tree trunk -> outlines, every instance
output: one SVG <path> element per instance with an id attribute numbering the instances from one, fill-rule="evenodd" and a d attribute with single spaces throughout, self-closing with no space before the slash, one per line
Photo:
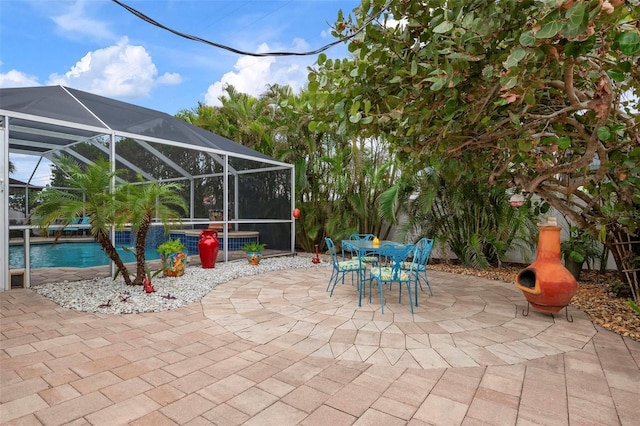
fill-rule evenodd
<path id="1" fill-rule="evenodd" d="M 145 256 L 145 245 L 147 233 L 150 226 L 151 221 L 151 217 L 145 217 L 138 230 L 136 234 L 136 251 L 135 255 L 136 259 L 136 276 L 133 282 L 134 285 L 142 285 L 145 275 L 146 275 L 145 266 L 146 261 Z M 150 279 L 152 277 L 147 277 Z"/>
<path id="2" fill-rule="evenodd" d="M 633 298 L 636 303 L 640 303 L 640 237 L 628 233 L 614 224 L 615 228 L 608 233 L 606 244 L 613 256 L 618 270 L 621 276 L 621 279 L 629 285 Z"/>
<path id="3" fill-rule="evenodd" d="M 103 232 L 99 231 L 96 237 L 97 241 L 103 249 L 109 258 L 113 261 L 123 277 L 124 280 L 127 285 L 132 285 L 131 279 L 128 271 L 126 267 L 122 261 L 117 251 L 111 242 L 110 238 Z"/>

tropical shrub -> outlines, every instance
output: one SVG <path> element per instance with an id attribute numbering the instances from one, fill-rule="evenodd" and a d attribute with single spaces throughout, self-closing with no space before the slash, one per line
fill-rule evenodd
<path id="1" fill-rule="evenodd" d="M 462 264 L 477 268 L 485 268 L 491 265 L 498 266 L 505 261 L 508 250 L 517 250 L 524 254 L 530 250 L 536 239 L 537 228 L 530 201 L 518 209 L 509 205 L 509 195 L 504 185 L 489 185 L 481 178 L 473 176 L 447 176 L 433 171 L 423 175 L 423 180 L 413 185 L 414 195 L 405 199 L 407 221 L 399 225 L 403 235 L 411 235 L 426 236 L 434 239 L 453 253 Z"/>

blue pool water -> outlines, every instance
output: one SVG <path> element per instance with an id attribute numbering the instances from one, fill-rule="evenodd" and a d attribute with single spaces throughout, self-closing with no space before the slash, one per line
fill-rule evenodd
<path id="1" fill-rule="evenodd" d="M 59 267 L 89 267 L 109 264 L 109 260 L 98 243 L 90 242 L 61 242 L 55 245 L 47 244 L 30 244 L 30 264 L 31 268 Z M 22 245 L 10 245 L 9 250 L 9 265 L 16 267 L 24 267 L 24 250 Z M 135 261 L 135 256 L 131 253 L 117 247 L 121 259 L 126 263 Z M 160 256 L 156 249 L 147 249 L 145 255 L 147 260 L 159 259 Z"/>

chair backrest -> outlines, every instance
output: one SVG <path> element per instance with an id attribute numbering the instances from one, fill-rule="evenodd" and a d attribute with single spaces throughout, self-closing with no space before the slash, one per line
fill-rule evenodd
<path id="1" fill-rule="evenodd" d="M 376 237 L 372 234 L 351 234 L 349 238 L 351 240 L 360 240 L 371 241 Z"/>
<path id="2" fill-rule="evenodd" d="M 328 237 L 325 237 L 325 241 L 327 246 L 328 251 L 330 255 L 333 265 L 337 267 L 338 265 L 338 256 L 336 250 L 335 245 L 332 239 Z"/>
<path id="3" fill-rule="evenodd" d="M 413 258 L 411 262 L 411 271 L 415 270 L 419 255 L 417 247 L 411 244 L 387 244 L 380 245 L 379 252 L 380 260 L 385 259 L 392 271 L 391 280 L 396 281 L 401 280 L 402 275 L 405 264 L 411 256 Z"/>
<path id="4" fill-rule="evenodd" d="M 426 266 L 428 263 L 431 252 L 434 244 L 434 240 L 426 238 L 421 238 L 416 244 L 418 260 L 418 264 Z"/>
<path id="5" fill-rule="evenodd" d="M 70 225 L 65 226 L 63 230 L 66 231 L 78 231 L 78 227 L 72 225 L 79 225 L 82 219 L 81 217 L 76 217 L 70 224 Z"/>

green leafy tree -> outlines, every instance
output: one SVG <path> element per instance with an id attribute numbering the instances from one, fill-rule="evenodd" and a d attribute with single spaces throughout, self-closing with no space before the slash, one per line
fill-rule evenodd
<path id="1" fill-rule="evenodd" d="M 399 175 L 399 167 L 384 137 L 367 138 L 314 129 L 312 124 L 323 111 L 312 107 L 314 102 L 313 94 L 305 90 L 295 95 L 285 88 L 273 85 L 264 95 L 269 98 L 268 104 L 275 106 L 275 118 L 279 125 L 276 131 L 273 156 L 282 160 L 293 162 L 296 167 L 296 204 L 302 207 L 302 216 L 298 223 L 297 241 L 308 251 L 313 251 L 315 243 L 322 246 L 327 235 L 337 239 L 356 233 L 373 233 L 382 237 L 389 236 L 390 225 L 380 212 L 378 198 Z"/>
<path id="2" fill-rule="evenodd" d="M 296 172 L 296 205 L 303 211 L 296 228 L 298 244 L 307 251 L 314 251 L 315 243 L 323 247 L 325 235 L 329 235 L 337 239 L 355 232 L 365 232 L 383 236 L 388 235 L 390 227 L 380 213 L 377 199 L 399 172 L 384 138 L 363 138 L 347 135 L 339 135 L 334 131 L 316 131 L 309 126 L 318 112 L 311 108 L 313 101 L 306 90 L 294 95 L 288 86 L 271 85 L 258 100 L 239 93 L 231 86 L 227 87 L 227 96 L 221 99 L 222 107 L 213 107 L 200 104 L 196 109 L 179 113 L 180 118 L 248 146 L 280 160 L 294 163 Z M 269 194 L 274 192 L 264 189 L 263 193 Z"/>
<path id="3" fill-rule="evenodd" d="M 272 130 L 276 128 L 276 124 L 273 120 L 274 109 L 266 102 L 267 97 L 256 98 L 250 95 L 237 91 L 234 86 L 228 84 L 225 88 L 225 94 L 219 98 L 223 106 L 215 107 L 200 103 L 194 110 L 182 110 L 175 116 L 190 123 L 205 129 L 271 156 L 273 136 Z"/>
<path id="4" fill-rule="evenodd" d="M 400 155 L 420 161 L 436 156 L 459 164 L 461 171 L 468 164 L 482 164 L 490 182 L 504 180 L 529 193 L 537 194 L 580 227 L 599 237 L 610 248 L 620 270 L 638 271 L 637 255 L 633 253 L 640 227 L 640 138 L 637 103 L 640 92 L 640 8 L 637 1 L 507 1 L 461 0 L 424 2 L 364 0 L 351 16 L 339 15 L 333 34 L 341 38 L 373 16 L 380 17 L 348 43 L 352 59 L 332 60 L 320 54 L 317 69 L 309 74 L 309 86 L 317 105 L 330 112 L 313 123 L 314 129 L 369 135 L 385 134 Z M 626 275 L 638 299 L 638 272 Z"/>

